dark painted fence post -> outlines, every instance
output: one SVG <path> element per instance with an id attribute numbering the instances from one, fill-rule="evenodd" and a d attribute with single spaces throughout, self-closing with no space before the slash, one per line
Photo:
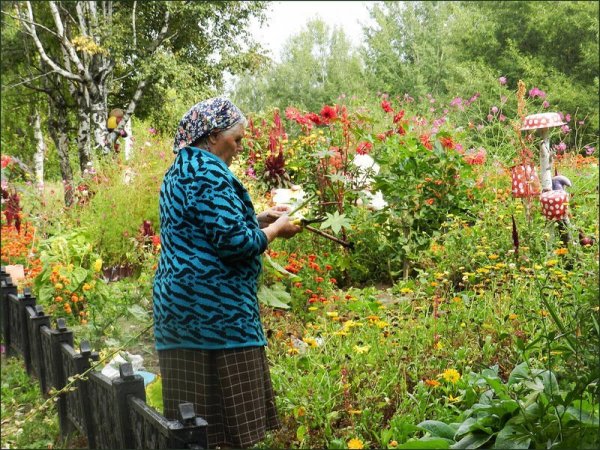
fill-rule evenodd
<path id="1" fill-rule="evenodd" d="M 132 363 L 125 363 L 120 366 L 120 377 L 113 380 L 113 404 L 116 410 L 115 413 L 118 416 L 116 433 L 119 433 L 119 439 L 123 445 L 121 448 L 128 449 L 135 449 L 135 443 L 134 436 L 131 430 L 130 408 L 127 396 L 131 395 L 144 401 L 146 398 L 144 382 L 142 376 L 134 374 Z"/>
<path id="2" fill-rule="evenodd" d="M 50 330 L 50 358 L 52 366 L 52 386 L 58 391 L 65 387 L 66 379 L 63 368 L 62 353 L 61 346 L 65 343 L 71 346 L 73 345 L 73 332 L 67 329 L 66 323 L 64 318 L 57 318 L 56 330 Z M 67 438 L 74 430 L 74 428 L 68 417 L 66 392 L 64 392 L 58 395 L 57 408 L 59 419 L 60 432 L 63 439 Z"/>
<path id="3" fill-rule="evenodd" d="M 10 303 L 9 296 L 17 296 L 17 286 L 14 284 L 9 274 L 5 274 L 4 278 L 0 280 L 1 284 L 1 291 L 0 300 L 2 308 L 2 329 L 5 348 L 7 356 L 14 354 L 11 345 L 10 325 L 13 319 L 10 316 Z"/>
<path id="4" fill-rule="evenodd" d="M 47 370 L 44 363 L 41 335 L 41 327 L 45 327 L 50 328 L 50 316 L 44 314 L 42 305 L 35 305 L 35 308 L 28 307 L 26 309 L 28 321 L 28 329 L 30 349 L 31 367 L 34 374 L 39 378 L 41 392 L 45 397 L 48 387 L 47 374 Z"/>
<path id="5" fill-rule="evenodd" d="M 31 344 L 29 338 L 29 323 L 27 309 L 28 307 L 35 308 L 36 298 L 31 295 L 31 290 L 27 287 L 24 291 L 23 295 L 18 296 L 19 302 L 19 314 L 20 328 L 21 336 L 20 341 L 22 345 L 22 349 L 26 370 L 29 375 L 33 374 L 31 355 Z"/>

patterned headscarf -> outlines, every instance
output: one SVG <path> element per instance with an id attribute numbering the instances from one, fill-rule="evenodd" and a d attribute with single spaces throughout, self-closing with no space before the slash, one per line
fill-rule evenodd
<path id="1" fill-rule="evenodd" d="M 217 129 L 223 130 L 231 127 L 240 122 L 245 122 L 245 117 L 238 107 L 233 104 L 230 100 L 222 97 L 218 97 L 202 101 L 193 106 L 183 117 L 180 122 L 177 131 L 174 142 L 174 152 L 177 153 L 179 149 L 191 144 L 200 138 L 208 135 L 212 130 Z"/>

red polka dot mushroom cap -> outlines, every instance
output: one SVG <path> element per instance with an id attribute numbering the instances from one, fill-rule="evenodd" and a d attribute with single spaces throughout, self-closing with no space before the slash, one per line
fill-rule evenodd
<path id="1" fill-rule="evenodd" d="M 525 117 L 521 130 L 531 130 L 547 128 L 561 126 L 565 124 L 561 117 L 558 113 L 551 112 L 549 113 L 544 113 L 529 115 Z"/>

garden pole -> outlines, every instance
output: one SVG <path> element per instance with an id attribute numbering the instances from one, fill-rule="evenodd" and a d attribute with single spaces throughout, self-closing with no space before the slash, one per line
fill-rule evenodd
<path id="1" fill-rule="evenodd" d="M 542 192 L 551 191 L 552 189 L 552 157 L 550 149 L 549 128 L 542 128 L 541 130 L 542 140 L 540 152 L 541 186 Z"/>

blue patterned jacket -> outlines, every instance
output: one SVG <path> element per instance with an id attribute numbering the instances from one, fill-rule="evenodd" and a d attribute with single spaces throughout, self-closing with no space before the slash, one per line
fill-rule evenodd
<path id="1" fill-rule="evenodd" d="M 260 229 L 252 202 L 247 191 L 220 158 L 204 150 L 193 147 L 181 148 L 162 182 L 159 201 L 161 250 L 153 287 L 156 348 L 160 350 L 181 348 L 196 349 L 223 349 L 266 345 L 260 318 L 257 296 L 258 280 L 262 267 L 261 255 L 268 245 L 267 237 Z"/>

